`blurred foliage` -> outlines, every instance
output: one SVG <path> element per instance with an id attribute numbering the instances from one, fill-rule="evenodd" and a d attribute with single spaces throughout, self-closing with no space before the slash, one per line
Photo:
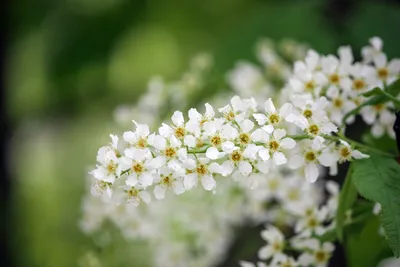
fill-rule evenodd
<path id="1" fill-rule="evenodd" d="M 381 36 L 385 42 L 384 50 L 392 57 L 400 55 L 400 26 L 400 6 L 393 1 L 348 1 L 352 5 L 348 13 L 336 8 L 340 1 L 292 1 L 230 0 L 209 2 L 198 0 L 183 1 L 177 0 L 162 1 L 94 0 L 39 1 L 19 0 L 11 3 L 11 37 L 8 53 L 7 81 L 8 89 L 8 110 L 15 128 L 13 139 L 13 170 L 15 189 L 13 199 L 14 241 L 15 255 L 21 266 L 76 266 L 80 257 L 93 250 L 93 254 L 101 258 L 104 266 L 129 266 L 113 252 L 128 254 L 130 248 L 121 237 L 114 243 L 117 248 L 106 247 L 102 252 L 97 251 L 95 241 L 83 236 L 78 227 L 81 198 L 84 192 L 86 166 L 94 163 L 94 156 L 98 147 L 108 141 L 108 134 L 113 130 L 112 111 L 118 104 L 133 104 L 144 89 L 151 75 L 162 75 L 171 79 L 177 77 L 186 67 L 190 57 L 200 51 L 209 51 L 215 55 L 216 73 L 221 75 L 240 59 L 254 59 L 254 44 L 259 38 L 265 36 L 277 39 L 288 37 L 308 43 L 320 53 L 333 53 L 340 44 L 351 44 L 356 52 L 374 35 Z M 148 254 L 139 251 L 137 245 L 133 256 Z M 145 266 L 139 261 L 136 266 Z M 214 92 L 207 89 L 207 94 Z"/>

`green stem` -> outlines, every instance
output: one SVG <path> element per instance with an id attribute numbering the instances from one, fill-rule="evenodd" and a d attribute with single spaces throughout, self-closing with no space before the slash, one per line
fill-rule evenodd
<path id="1" fill-rule="evenodd" d="M 400 100 L 399 100 L 395 97 L 387 92 L 381 89 L 380 88 L 381 93 L 391 100 L 396 104 L 394 105 L 399 105 L 400 107 Z"/>

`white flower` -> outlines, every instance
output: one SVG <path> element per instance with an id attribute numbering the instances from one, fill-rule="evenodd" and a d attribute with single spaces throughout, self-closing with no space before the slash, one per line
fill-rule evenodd
<path id="1" fill-rule="evenodd" d="M 118 159 L 115 150 L 110 147 L 106 146 L 99 148 L 97 156 L 97 161 L 102 165 L 97 165 L 97 168 L 90 172 L 96 179 L 100 180 L 105 182 L 114 183 L 118 171 Z"/>
<path id="2" fill-rule="evenodd" d="M 382 54 L 383 41 L 378 37 L 373 37 L 369 39 L 369 41 L 371 45 L 370 46 L 366 46 L 362 48 L 361 53 L 363 58 L 363 62 L 365 63 L 369 63 L 372 62 L 375 57 L 381 54 Z"/>
<path id="3" fill-rule="evenodd" d="M 129 148 L 124 151 L 124 156 L 120 158 L 120 166 L 123 171 L 127 171 L 128 176 L 125 183 L 129 186 L 134 186 L 138 183 L 145 188 L 146 187 L 152 185 L 153 181 L 153 176 L 152 171 L 149 164 L 152 159 L 151 152 L 147 149 L 143 149 Z"/>
<path id="4" fill-rule="evenodd" d="M 221 164 L 220 173 L 223 176 L 229 176 L 234 170 L 236 166 L 238 170 L 243 176 L 248 176 L 252 172 L 253 168 L 249 161 L 252 160 L 246 157 L 246 156 L 257 153 L 257 149 L 256 146 L 252 147 L 248 147 L 247 150 L 243 151 L 237 146 L 223 146 L 223 152 L 227 155 L 227 159 Z M 254 150 L 254 153 L 253 152 L 248 150 Z"/>
<path id="5" fill-rule="evenodd" d="M 349 111 L 353 110 L 356 106 L 354 102 L 349 99 L 349 93 L 344 91 L 342 92 L 335 86 L 330 86 L 327 91 L 327 95 L 330 99 L 330 101 L 328 111 L 330 115 L 330 119 L 337 125 L 341 125 L 343 118 Z M 356 117 L 352 116 L 347 119 L 346 123 L 352 123 Z"/>
<path id="6" fill-rule="evenodd" d="M 395 120 L 395 115 L 390 112 L 389 109 L 391 103 L 379 103 L 374 105 L 365 107 L 361 109 L 360 113 L 363 119 L 367 124 L 372 125 L 371 132 L 374 137 L 378 138 L 383 136 L 386 132 L 393 138 L 395 138 L 395 134 L 393 130 L 393 124 Z"/>
<path id="7" fill-rule="evenodd" d="M 175 194 L 179 195 L 180 194 L 184 193 L 185 189 L 181 178 L 180 175 L 169 168 L 165 167 L 159 168 L 160 180 L 154 189 L 154 194 L 157 199 L 163 199 L 165 196 L 166 191 L 168 188 L 172 188 Z"/>
<path id="8" fill-rule="evenodd" d="M 288 150 L 292 149 L 296 146 L 296 142 L 291 138 L 286 137 L 286 131 L 282 129 L 276 129 L 273 133 L 266 141 L 266 147 L 259 150 L 259 156 L 265 161 L 272 157 L 276 165 L 281 165 L 287 163 L 287 159 L 282 150 Z"/>
<path id="9" fill-rule="evenodd" d="M 139 205 L 141 201 L 143 201 L 147 204 L 150 203 L 151 199 L 151 198 L 150 194 L 146 191 L 142 190 L 138 190 L 138 189 L 132 186 L 126 186 L 125 189 L 126 193 L 127 203 L 130 203 L 134 205 L 134 206 L 138 206 Z"/>
<path id="10" fill-rule="evenodd" d="M 370 156 L 365 154 L 364 154 L 357 150 L 353 149 L 352 148 L 348 143 L 342 140 L 340 140 L 340 144 L 337 148 L 337 155 L 339 159 L 339 163 L 344 163 L 342 162 L 350 161 L 353 159 L 360 159 L 367 158 Z"/>
<path id="11" fill-rule="evenodd" d="M 307 207 L 302 211 L 304 214 L 296 223 L 295 228 L 295 232 L 299 234 L 300 237 L 310 237 L 314 234 L 320 236 L 326 232 L 326 227 L 323 226 L 324 221 L 327 219 L 328 209 L 324 207 L 320 209 L 315 208 L 313 209 Z"/>
<path id="12" fill-rule="evenodd" d="M 206 156 L 210 159 L 214 160 L 220 158 L 226 154 L 221 152 L 220 153 L 221 148 L 226 150 L 234 146 L 233 140 L 239 136 L 238 131 L 233 127 L 229 124 L 224 124 L 224 119 L 214 119 L 213 121 L 205 123 L 203 136 L 205 139 L 209 139 L 210 146 L 206 152 Z"/>
<path id="13" fill-rule="evenodd" d="M 350 91 L 352 86 L 352 82 L 349 76 L 350 69 L 350 65 L 348 61 L 347 57 L 341 57 L 340 60 L 336 57 L 332 55 L 329 55 L 321 59 L 321 64 L 323 73 L 327 76 L 328 84 L 339 87 L 346 91 Z M 351 54 L 351 51 L 343 52 L 347 54 Z"/>
<path id="14" fill-rule="evenodd" d="M 334 163 L 336 159 L 334 155 L 329 151 L 325 149 L 324 140 L 322 137 L 316 137 L 311 141 L 305 140 L 302 142 L 303 148 L 298 154 L 293 155 L 290 159 L 289 163 L 289 167 L 296 169 L 305 166 L 305 177 L 308 181 L 312 183 L 317 180 L 319 175 L 318 164 L 320 164 L 326 167 L 330 167 Z"/>
<path id="15" fill-rule="evenodd" d="M 264 106 L 266 114 L 258 113 L 253 114 L 254 119 L 255 118 L 259 125 L 271 124 L 275 126 L 282 122 L 290 114 L 292 107 L 291 103 L 286 103 L 277 111 L 271 99 L 270 97 L 265 103 Z"/>
<path id="16" fill-rule="evenodd" d="M 306 252 L 300 255 L 298 259 L 299 264 L 304 266 L 308 266 L 310 265 L 318 267 L 323 267 L 327 266 L 330 258 L 334 249 L 334 245 L 331 243 L 326 242 L 321 244 L 319 243 L 321 242 L 316 239 L 308 239 L 310 240 L 302 241 L 302 248 L 306 248 L 311 250 L 311 252 Z"/>
<path id="17" fill-rule="evenodd" d="M 149 126 L 144 124 L 139 124 L 135 121 L 132 122 L 136 125 L 136 129 L 135 132 L 129 131 L 128 131 L 123 134 L 123 140 L 137 148 L 141 148 L 142 149 L 147 147 L 147 139 L 150 133 Z"/>
<path id="18" fill-rule="evenodd" d="M 273 258 L 272 262 L 276 262 L 276 258 L 278 258 L 283 254 L 284 246 L 285 239 L 282 233 L 276 228 L 272 226 L 269 226 L 269 227 L 261 232 L 261 236 L 267 243 L 268 244 L 259 249 L 258 253 L 258 257 L 261 259 L 265 260 L 269 259 L 273 257 Z"/>
<path id="19" fill-rule="evenodd" d="M 382 88 L 386 85 L 388 85 L 395 81 L 397 79 L 400 72 L 400 59 L 392 59 L 389 63 L 385 54 L 379 54 L 373 58 L 374 66 L 375 64 L 375 69 L 374 73 L 369 73 L 369 83 L 373 84 L 375 83 L 377 87 L 378 86 Z"/>
<path id="20" fill-rule="evenodd" d="M 172 135 L 167 139 L 161 135 L 151 134 L 148 139 L 148 143 L 156 149 L 158 150 L 158 154 L 155 158 L 150 161 L 150 167 L 156 169 L 161 167 L 167 164 L 169 168 L 173 169 L 174 171 L 183 172 L 184 170 L 181 161 L 187 159 L 187 148 L 181 147 L 182 143 Z"/>
<path id="21" fill-rule="evenodd" d="M 103 181 L 101 180 L 94 179 L 91 187 L 91 191 L 92 195 L 97 196 L 101 196 L 105 195 L 106 197 L 111 198 L 113 191 L 112 187 L 112 183 Z"/>
<path id="22" fill-rule="evenodd" d="M 234 121 L 238 122 L 242 121 L 245 117 L 248 109 L 249 108 L 245 101 L 243 101 L 239 96 L 235 96 L 231 98 L 230 103 L 230 104 L 218 109 L 218 110 L 223 116 L 225 120 L 229 122 Z"/>
<path id="23" fill-rule="evenodd" d="M 198 158 L 198 160 L 187 161 L 186 167 L 189 171 L 184 177 L 183 183 L 186 190 L 189 190 L 196 186 L 199 180 L 200 180 L 204 189 L 208 191 L 213 190 L 216 186 L 216 182 L 214 178 L 212 172 L 219 172 L 219 166 L 215 163 L 208 164 L 210 163 L 209 158 Z"/>

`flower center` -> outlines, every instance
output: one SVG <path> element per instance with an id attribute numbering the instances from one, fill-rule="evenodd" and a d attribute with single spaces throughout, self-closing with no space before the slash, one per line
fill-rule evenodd
<path id="1" fill-rule="evenodd" d="M 201 175 L 203 175 L 207 174 L 207 169 L 205 165 L 201 164 L 196 168 L 197 173 Z"/>
<path id="2" fill-rule="evenodd" d="M 280 252 L 282 250 L 282 246 L 280 242 L 276 241 L 275 241 L 272 246 L 275 253 L 276 252 Z"/>
<path id="3" fill-rule="evenodd" d="M 234 151 L 231 155 L 231 160 L 235 162 L 237 162 L 241 160 L 242 156 L 240 152 L 238 151 Z"/>
<path id="4" fill-rule="evenodd" d="M 107 170 L 109 174 L 115 173 L 116 169 L 116 165 L 112 160 L 107 166 Z"/>
<path id="5" fill-rule="evenodd" d="M 317 262 L 322 263 L 322 262 L 326 262 L 328 259 L 328 254 L 324 251 L 319 250 L 315 252 L 314 256 Z"/>
<path id="6" fill-rule="evenodd" d="M 308 131 L 310 134 L 314 136 L 318 135 L 319 131 L 319 127 L 315 124 L 313 124 L 309 126 Z"/>
<path id="7" fill-rule="evenodd" d="M 343 106 L 343 102 L 342 99 L 338 98 L 335 98 L 333 101 L 333 105 L 337 108 L 341 108 Z"/>
<path id="8" fill-rule="evenodd" d="M 386 69 L 388 68 L 381 68 L 377 70 L 377 74 L 380 79 L 382 80 L 386 80 L 389 74 L 388 70 Z"/>
<path id="9" fill-rule="evenodd" d="M 275 124 L 279 123 L 280 119 L 279 115 L 277 114 L 271 114 L 269 117 L 269 119 L 271 123 L 271 124 Z"/>
<path id="10" fill-rule="evenodd" d="M 288 199 L 292 201 L 298 200 L 300 196 L 298 189 L 291 189 L 290 191 L 289 189 L 288 195 Z"/>
<path id="11" fill-rule="evenodd" d="M 303 113 L 304 117 L 306 117 L 308 119 L 312 117 L 313 113 L 310 109 L 306 109 L 306 111 L 305 109 Z"/>
<path id="12" fill-rule="evenodd" d="M 144 138 L 140 138 L 137 142 L 136 145 L 137 147 L 144 148 L 147 146 L 147 142 Z"/>
<path id="13" fill-rule="evenodd" d="M 177 127 L 179 128 L 176 128 L 175 132 L 175 136 L 180 139 L 184 137 L 185 135 L 185 129 L 181 127 Z"/>
<path id="14" fill-rule="evenodd" d="M 273 180 L 269 180 L 268 185 L 269 189 L 273 191 L 277 190 L 278 186 L 279 186 L 279 182 L 275 179 L 271 179 Z"/>
<path id="15" fill-rule="evenodd" d="M 377 111 L 378 111 L 378 112 L 383 110 L 384 106 L 383 104 L 377 104 L 372 107 Z"/>
<path id="16" fill-rule="evenodd" d="M 134 198 L 138 197 L 138 190 L 136 190 L 136 189 L 132 187 L 127 193 L 128 193 L 128 197 L 130 198 Z"/>
<path id="17" fill-rule="evenodd" d="M 342 147 L 340 150 L 340 154 L 342 158 L 346 159 L 350 157 L 351 153 L 350 149 L 347 147 Z"/>
<path id="18" fill-rule="evenodd" d="M 310 162 L 314 162 L 316 159 L 317 158 L 315 153 L 312 151 L 310 151 L 306 153 L 305 156 L 306 160 Z"/>
<path id="19" fill-rule="evenodd" d="M 353 82 L 353 87 L 354 89 L 360 91 L 358 90 L 362 90 L 365 86 L 366 85 L 364 81 L 360 79 L 355 79 Z"/>
<path id="20" fill-rule="evenodd" d="M 307 226 L 310 228 L 316 228 L 314 227 L 318 226 L 318 222 L 314 217 L 310 217 L 312 218 L 309 218 L 307 222 Z"/>
<path id="21" fill-rule="evenodd" d="M 220 136 L 218 135 L 216 135 L 212 137 L 211 140 L 210 140 L 213 145 L 213 146 L 217 146 L 221 145 L 222 141 Z"/>
<path id="22" fill-rule="evenodd" d="M 172 180 L 170 176 L 166 176 L 162 178 L 162 184 L 167 185 L 165 186 L 170 186 L 172 184 Z"/>
<path id="23" fill-rule="evenodd" d="M 241 133 L 239 136 L 240 142 L 243 144 L 248 144 L 250 141 L 250 136 L 246 133 Z"/>
<path id="24" fill-rule="evenodd" d="M 175 156 L 176 154 L 176 152 L 174 148 L 170 147 L 165 149 L 165 153 L 166 157 L 171 158 Z"/>
<path id="25" fill-rule="evenodd" d="M 336 73 L 335 73 L 331 75 L 330 74 L 329 79 L 330 83 L 334 84 L 338 84 L 340 81 L 340 76 Z"/>
<path id="26" fill-rule="evenodd" d="M 311 81 L 306 82 L 304 86 L 306 91 L 311 92 L 314 90 L 315 86 L 316 86 L 314 81 L 311 80 Z"/>
<path id="27" fill-rule="evenodd" d="M 144 169 L 142 164 L 140 163 L 135 163 L 134 165 L 133 163 L 132 170 L 137 173 L 138 173 L 138 174 L 143 172 Z"/>
<path id="28" fill-rule="evenodd" d="M 235 116 L 235 114 L 232 110 L 228 112 L 225 114 L 225 116 L 226 120 L 230 121 L 234 120 Z"/>
<path id="29" fill-rule="evenodd" d="M 274 152 L 278 150 L 280 146 L 278 142 L 274 140 L 270 142 L 269 143 L 269 148 L 271 152 Z"/>

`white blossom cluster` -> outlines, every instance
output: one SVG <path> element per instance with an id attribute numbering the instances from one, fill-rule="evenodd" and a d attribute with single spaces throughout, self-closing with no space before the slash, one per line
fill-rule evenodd
<path id="1" fill-rule="evenodd" d="M 387 63 L 380 38 L 371 38 L 371 44 L 362 50 L 363 60 L 355 63 L 349 46 L 339 48 L 337 57 L 332 55 L 322 56 L 309 49 L 304 61 L 295 61 L 293 73 L 288 69 L 280 72 L 288 82 L 273 102 L 271 98 L 260 104 L 254 99 L 265 99 L 265 95 L 253 93 L 254 98 L 232 97 L 229 104 L 217 109 L 209 104 L 205 104 L 205 111 L 201 113 L 196 109 L 190 109 L 186 118 L 181 111 L 174 112 L 169 124 L 163 123 L 156 132 L 151 132 L 148 125 L 134 121 L 134 130 L 123 133 L 122 138 L 112 135 L 112 143 L 99 149 L 97 157 L 98 167 L 90 172 L 93 178 L 92 194 L 101 198 L 89 198 L 84 207 L 85 215 L 82 227 L 88 231 L 98 228 L 103 216 L 111 219 L 121 228 L 125 236 L 134 238 L 145 237 L 153 248 L 157 246 L 154 266 L 212 266 L 220 261 L 231 239 L 231 225 L 243 223 L 250 219 L 256 222 L 273 222 L 294 227 L 295 234 L 290 240 L 290 247 L 303 253 L 296 259 L 284 254 L 284 250 L 288 245 L 278 228 L 270 226 L 261 234 L 268 244 L 259 251 L 260 262 L 257 266 L 326 266 L 334 247 L 331 243 L 324 243 L 316 239 L 334 227 L 332 219 L 336 211 L 338 186 L 330 181 L 326 186 L 331 195 L 326 205 L 320 206 L 323 193 L 320 182 L 315 183 L 323 170 L 322 166 L 330 168 L 330 175 L 336 175 L 337 164 L 366 157 L 343 135 L 346 124 L 354 122 L 354 116 L 350 116 L 343 122 L 346 114 L 369 99 L 361 94 L 378 86 L 387 86 L 399 77 L 400 61 L 395 59 Z M 395 120 L 389 103 L 363 107 L 361 114 L 365 122 L 370 125 L 373 136 L 381 136 L 386 132 L 393 137 L 391 126 Z M 249 72 L 235 71 L 228 76 L 229 82 L 237 85 L 236 92 L 243 92 L 253 78 Z M 153 197 L 165 200 L 132 209 L 142 202 L 149 203 Z M 265 52 L 263 62 L 270 62 L 272 56 Z M 247 262 L 241 262 L 242 266 L 254 266 Z M 205 190 L 192 190 L 200 186 Z"/>

